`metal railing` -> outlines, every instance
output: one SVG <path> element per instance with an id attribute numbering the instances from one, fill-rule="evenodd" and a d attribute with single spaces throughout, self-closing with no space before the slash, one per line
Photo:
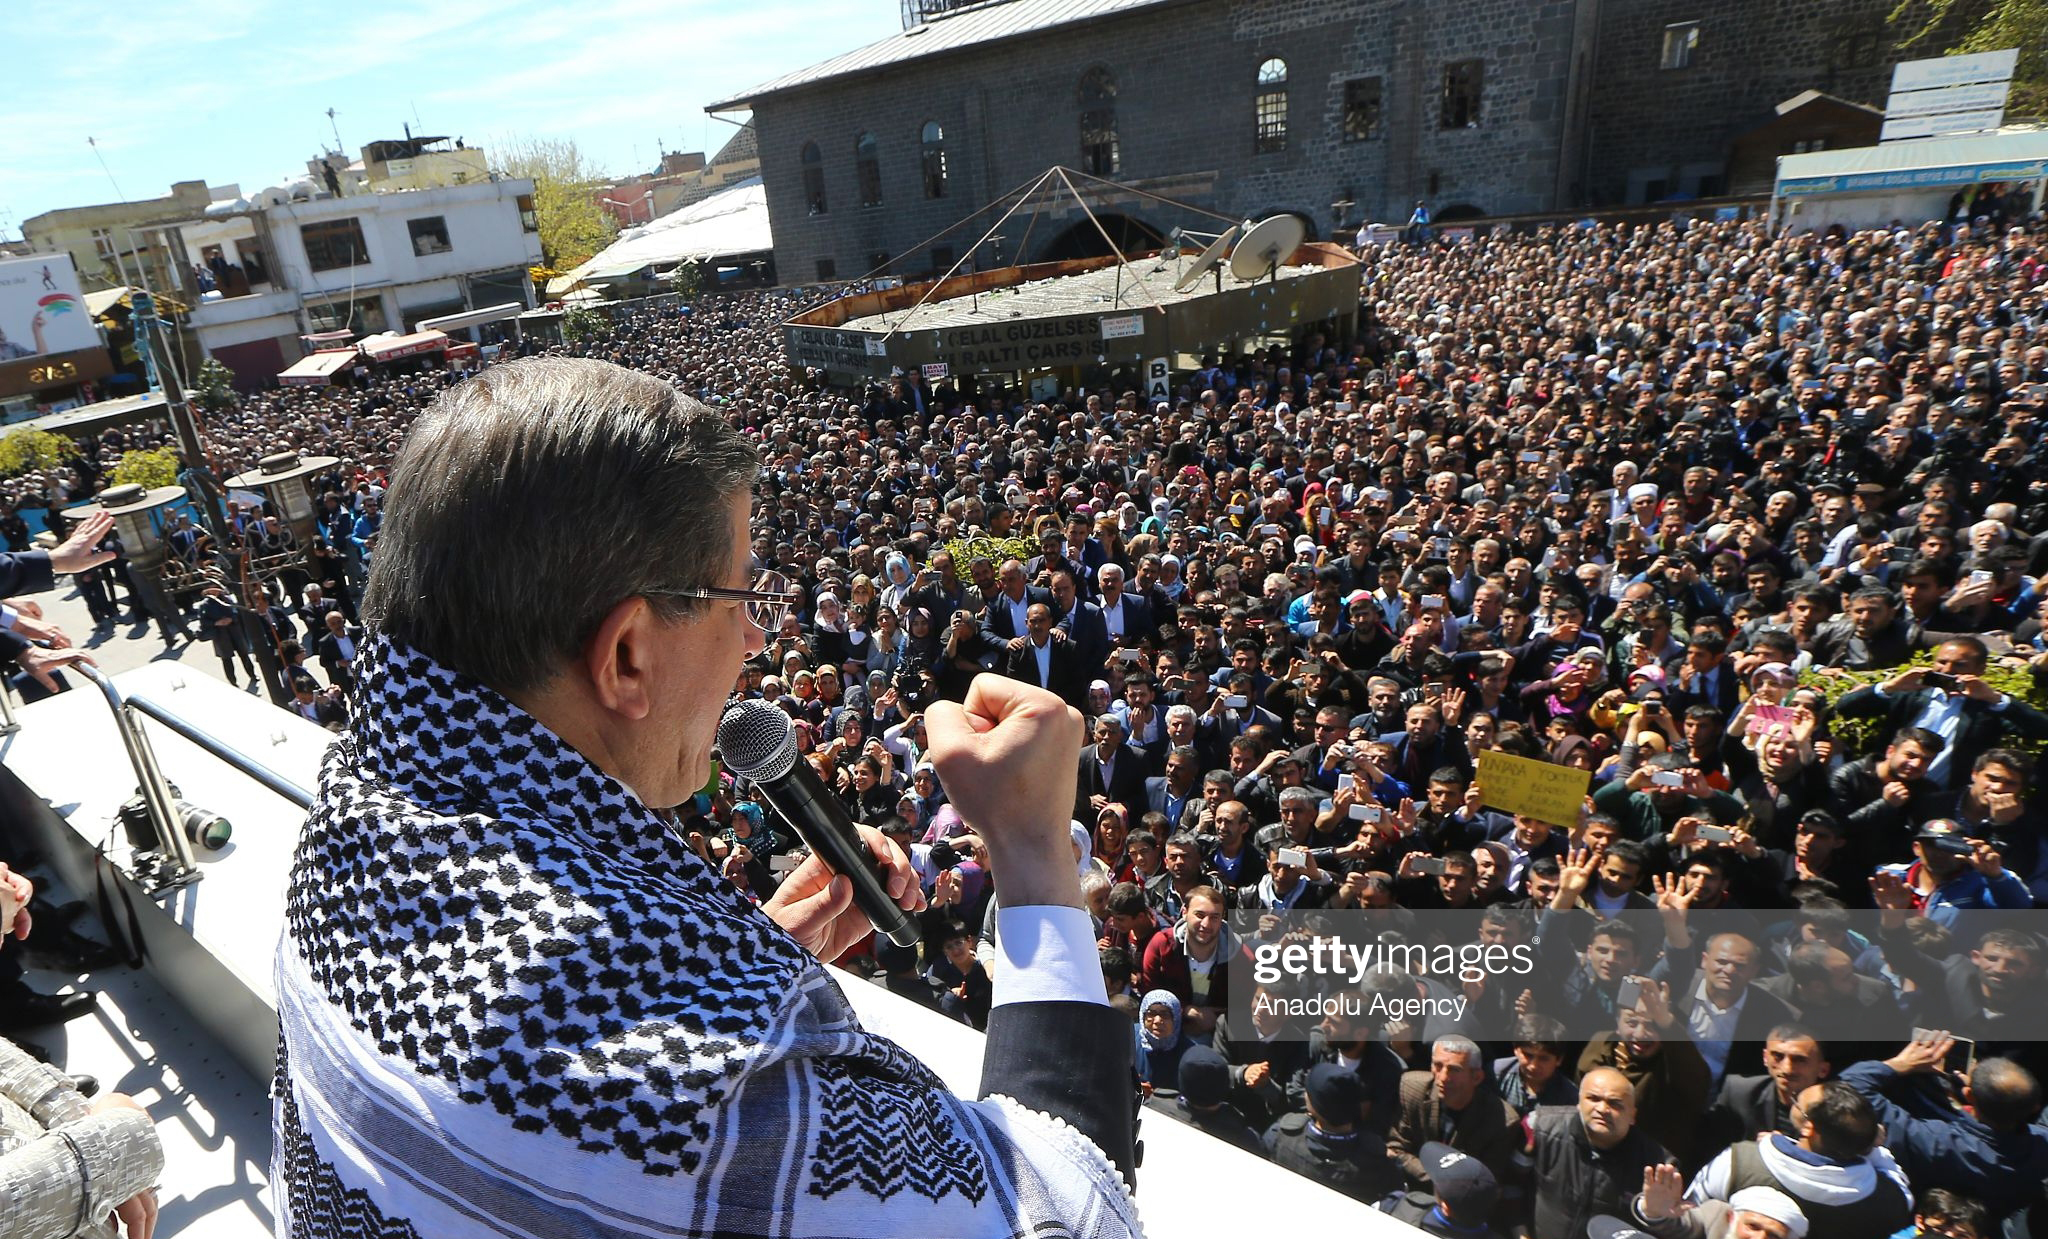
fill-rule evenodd
<path id="1" fill-rule="evenodd" d="M 137 782 L 140 798 L 157 840 L 156 849 L 165 859 L 165 872 L 147 875 L 152 893 L 197 881 L 204 875 L 194 862 L 192 844 L 184 827 L 184 814 L 139 719 L 146 716 L 302 809 L 311 807 L 313 793 L 147 696 L 125 696 L 105 673 L 91 663 L 79 662 L 74 669 L 99 688 L 112 713 Z M 0 709 L 0 715 L 12 726 L 12 712 Z"/>
<path id="2" fill-rule="evenodd" d="M 152 699 L 141 696 L 130 696 L 125 699 L 126 710 L 147 716 L 225 763 L 254 779 L 276 794 L 303 809 L 309 809 L 313 801 L 312 792 L 194 725 Z"/>
<path id="3" fill-rule="evenodd" d="M 185 837 L 175 799 L 148 740 L 121 693 L 108 676 L 92 664 L 82 661 L 73 665 L 78 672 L 98 687 L 109 706 L 136 777 L 141 800 L 157 839 L 157 847 L 166 855 L 170 871 L 155 887 L 159 890 L 169 886 L 184 885 L 203 877 L 193 860 L 190 843 Z"/>

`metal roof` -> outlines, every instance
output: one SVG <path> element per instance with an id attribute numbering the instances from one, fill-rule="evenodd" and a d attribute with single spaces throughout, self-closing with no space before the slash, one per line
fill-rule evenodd
<path id="1" fill-rule="evenodd" d="M 766 82 L 726 100 L 706 106 L 709 113 L 747 108 L 765 97 L 820 83 L 829 79 L 867 72 L 977 45 L 1015 38 L 1054 28 L 1177 3 L 1186 0 L 997 0 L 988 4 L 937 15 L 923 23 L 866 46 Z"/>

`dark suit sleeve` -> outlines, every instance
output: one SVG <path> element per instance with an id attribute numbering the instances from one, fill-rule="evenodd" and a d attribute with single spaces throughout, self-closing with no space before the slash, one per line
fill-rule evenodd
<path id="1" fill-rule="evenodd" d="M 1077 1001 L 1019 1002 L 994 1008 L 989 1017 L 980 1088 L 982 1098 L 1001 1093 L 1027 1107 L 1061 1119 L 1094 1142 L 1129 1181 L 1134 1183 L 1135 1072 L 1132 1028 L 1128 1017 L 1106 1005 Z"/>
<path id="2" fill-rule="evenodd" d="M 21 594 L 42 592 L 54 588 L 55 580 L 48 551 L 32 551 L 0 554 L 0 598 Z"/>

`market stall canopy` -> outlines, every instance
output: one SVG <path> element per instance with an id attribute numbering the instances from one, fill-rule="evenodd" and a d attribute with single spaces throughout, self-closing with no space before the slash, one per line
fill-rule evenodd
<path id="1" fill-rule="evenodd" d="M 334 375 L 353 365 L 359 354 L 358 348 L 351 348 L 319 351 L 301 358 L 276 376 L 280 383 L 286 385 L 326 385 L 332 382 Z"/>
<path id="2" fill-rule="evenodd" d="M 368 337 L 361 342 L 361 351 L 371 360 L 377 362 L 389 362 L 434 351 L 445 350 L 450 339 L 441 331 L 422 331 L 404 335 L 383 334 Z"/>
<path id="3" fill-rule="evenodd" d="M 770 251 L 773 245 L 763 182 L 754 176 L 638 227 L 623 231 L 612 245 L 548 284 L 549 296 L 558 296 L 589 281 L 622 277 L 652 266 L 668 268 L 685 261 L 704 261 Z"/>
<path id="4" fill-rule="evenodd" d="M 1791 196 L 1851 194 L 1962 187 L 1985 182 L 2034 181 L 2048 174 L 2048 129 L 2006 129 L 1978 136 L 1933 138 L 1784 156 L 1779 160 L 1776 193 Z"/>

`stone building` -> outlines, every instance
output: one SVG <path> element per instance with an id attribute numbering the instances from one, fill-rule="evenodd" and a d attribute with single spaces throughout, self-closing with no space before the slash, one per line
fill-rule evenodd
<path id="1" fill-rule="evenodd" d="M 1894 53 L 1885 19 L 1893 0 L 1108 0 L 1002 0 L 910 5 L 903 33 L 767 82 L 708 109 L 752 112 L 783 278 L 851 278 L 883 266 L 908 276 L 948 267 L 974 235 L 965 229 L 910 254 L 911 249 L 1057 163 L 1236 218 L 1288 212 L 1304 217 L 1314 239 L 1372 220 L 1401 223 L 1421 198 L 1441 221 L 1723 193 L 1731 142 L 1774 119 L 1776 105 L 1807 90 L 1880 105 Z M 1100 249 L 1076 210 L 1034 226 L 1033 259 Z M 1135 237 L 1195 222 L 1128 195 L 1119 205 Z M 1768 135 L 1791 151 L 1801 139 L 1794 124 Z M 1022 220 L 1000 260 L 1015 260 Z"/>

